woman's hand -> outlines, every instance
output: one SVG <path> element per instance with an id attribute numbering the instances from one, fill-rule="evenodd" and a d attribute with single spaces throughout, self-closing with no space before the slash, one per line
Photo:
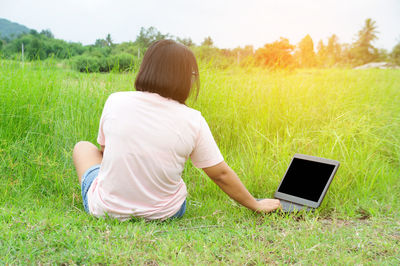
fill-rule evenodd
<path id="1" fill-rule="evenodd" d="M 275 199 L 264 199 L 257 201 L 257 206 L 255 211 L 259 212 L 266 213 L 273 211 L 282 207 L 279 200 Z"/>

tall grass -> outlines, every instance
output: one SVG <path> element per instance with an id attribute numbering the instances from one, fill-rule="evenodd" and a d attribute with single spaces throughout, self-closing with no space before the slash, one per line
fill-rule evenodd
<path id="1" fill-rule="evenodd" d="M 335 69 L 331 70 L 301 70 L 294 72 L 270 72 L 258 69 L 243 70 L 234 68 L 222 71 L 202 65 L 200 74 L 202 87 L 197 101 L 189 100 L 189 105 L 201 111 L 206 118 L 217 142 L 226 160 L 239 175 L 252 193 L 259 197 L 267 197 L 272 195 L 294 153 L 304 153 L 338 160 L 342 163 L 322 208 L 326 212 L 334 211 L 351 216 L 360 205 L 376 213 L 380 212 L 372 201 L 390 204 L 396 199 L 391 196 L 399 187 L 400 151 L 400 76 L 398 70 L 373 70 L 363 71 Z M 78 191 L 71 159 L 71 149 L 76 142 L 83 139 L 95 142 L 100 114 L 107 95 L 115 91 L 133 90 L 134 74 L 82 74 L 71 71 L 48 67 L 41 62 L 23 66 L 13 61 L 1 61 L 1 107 L 0 111 L 1 169 L 4 193 L 2 198 L 6 202 L 23 194 L 45 199 L 56 195 L 66 200 Z M 201 198 L 211 190 L 220 197 L 224 197 L 212 183 L 204 181 L 205 176 L 189 164 L 186 169 L 184 178 L 193 197 Z"/>
<path id="2" fill-rule="evenodd" d="M 241 70 L 219 72 L 203 69 L 203 89 L 199 101 L 193 106 L 202 111 L 207 118 L 217 140 L 227 160 L 245 179 L 251 190 L 260 196 L 271 195 L 284 172 L 291 156 L 295 153 L 305 153 L 339 160 L 342 164 L 333 184 L 324 208 L 325 210 L 334 209 L 350 215 L 361 205 L 365 208 L 371 208 L 373 199 L 382 202 L 395 200 L 388 190 L 399 191 L 400 133 L 400 76 L 398 70 L 377 70 L 361 71 L 336 69 L 332 70 L 302 70 L 291 73 L 271 73 L 260 70 L 245 72 Z"/>
<path id="3" fill-rule="evenodd" d="M 246 69 L 234 68 L 219 70 L 207 65 L 200 65 L 201 88 L 198 100 L 190 99 L 188 105 L 201 111 L 208 122 L 227 163 L 236 171 L 251 193 L 257 197 L 271 197 L 284 173 L 293 154 L 302 153 L 339 160 L 342 164 L 317 215 L 325 217 L 355 218 L 364 215 L 375 217 L 397 217 L 400 192 L 400 70 L 360 70 L 340 69 L 318 70 L 300 70 L 289 72 L 274 72 L 253 68 Z M 81 139 L 95 142 L 101 110 L 106 99 L 111 92 L 133 90 L 134 73 L 85 74 L 40 62 L 23 65 L 17 62 L 2 60 L 0 66 L 0 196 L 2 219 L 14 225 L 17 217 L 36 220 L 46 213 L 52 217 L 51 223 L 56 223 L 55 215 L 67 216 L 61 221 L 73 224 L 84 216 L 79 187 L 71 159 L 73 145 Z M 197 214 L 220 224 L 219 218 L 212 218 L 212 213 L 226 213 L 234 223 L 244 217 L 256 223 L 257 218 L 244 208 L 238 208 L 199 170 L 187 163 L 183 176 L 189 190 L 188 209 L 181 223 L 189 223 Z M 9 242 L 22 248 L 27 242 L 13 242 Z M 9 250 L 9 258 L 15 258 L 16 251 Z M 0 225 L 2 233 L 6 231 L 7 222 Z M 77 237 L 80 233 L 73 225 L 71 229 Z M 35 252 L 31 250 L 27 253 L 35 260 Z M 189 237 L 191 233 L 184 233 L 184 238 Z M 141 231 L 145 225 L 138 224 Z M 90 246 L 96 251 L 98 246 Z"/>

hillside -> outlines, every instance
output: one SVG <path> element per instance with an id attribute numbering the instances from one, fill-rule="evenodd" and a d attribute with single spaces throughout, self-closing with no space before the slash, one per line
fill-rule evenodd
<path id="1" fill-rule="evenodd" d="M 30 29 L 23 25 L 13 22 L 10 21 L 6 19 L 0 18 L 0 38 L 5 38 L 3 37 L 11 38 L 15 37 L 22 33 L 28 32 L 31 30 Z"/>

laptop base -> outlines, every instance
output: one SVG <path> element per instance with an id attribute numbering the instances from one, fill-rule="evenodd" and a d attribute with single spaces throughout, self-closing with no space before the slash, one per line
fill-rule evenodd
<path id="1" fill-rule="evenodd" d="M 316 210 L 314 208 L 303 205 L 301 205 L 288 201 L 280 199 L 279 198 L 282 208 L 280 211 L 289 213 L 292 212 L 297 212 L 301 210 L 308 211 L 312 211 Z M 257 201 L 263 200 L 263 198 L 256 198 Z"/>
<path id="2" fill-rule="evenodd" d="M 315 209 L 307 206 L 301 205 L 291 202 L 285 200 L 279 199 L 282 207 L 281 211 L 286 212 L 297 212 L 301 210 L 309 211 L 313 211 Z"/>

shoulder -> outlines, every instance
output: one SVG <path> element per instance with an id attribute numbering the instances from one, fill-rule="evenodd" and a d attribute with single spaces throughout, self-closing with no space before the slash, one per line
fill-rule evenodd
<path id="1" fill-rule="evenodd" d="M 115 92 L 109 95 L 107 99 L 107 101 L 121 99 L 123 99 L 132 94 L 134 92 L 127 91 L 124 91 L 120 92 Z"/>
<path id="2" fill-rule="evenodd" d="M 180 104 L 181 108 L 183 109 L 189 114 L 195 117 L 199 117 L 198 118 L 202 117 L 202 116 L 201 112 L 197 110 L 182 104 Z"/>
<path id="3" fill-rule="evenodd" d="M 182 115 L 185 116 L 186 119 L 191 122 L 197 127 L 201 125 L 202 120 L 204 120 L 204 119 L 200 111 L 197 110 L 187 106 L 183 104 L 178 103 L 179 106 L 178 107 L 181 111 Z"/>
<path id="4" fill-rule="evenodd" d="M 105 105 L 110 105 L 121 104 L 125 102 L 129 101 L 133 98 L 137 96 L 135 91 L 123 91 L 121 92 L 115 92 L 109 95 L 105 103 Z"/>

